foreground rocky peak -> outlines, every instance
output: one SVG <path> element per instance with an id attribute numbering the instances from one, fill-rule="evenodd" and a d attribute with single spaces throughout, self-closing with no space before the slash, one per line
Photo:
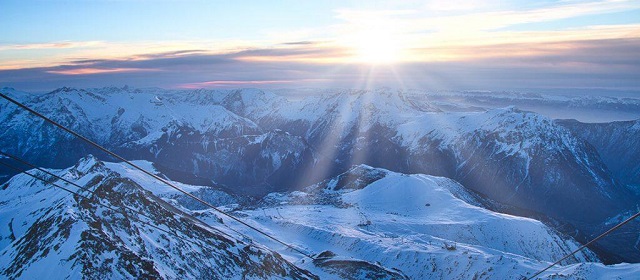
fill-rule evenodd
<path id="1" fill-rule="evenodd" d="M 74 186 L 37 171 L 30 171 L 47 178 L 48 182 L 56 183 L 79 192 L 88 198 L 70 194 L 22 174 L 14 177 L 1 187 L 2 223 L 10 225 L 1 229 L 0 273 L 9 278 L 36 278 L 57 276 L 62 278 L 98 278 L 119 279 L 142 278 L 178 279 L 191 278 L 223 278 L 227 279 L 270 278 L 315 279 L 313 275 L 294 266 L 278 255 L 265 249 L 259 245 L 246 243 L 215 228 L 221 224 L 209 226 L 163 201 L 131 180 L 120 176 L 92 157 L 81 159 L 73 168 L 51 171 L 61 176 L 78 183 L 88 190 L 79 190 Z"/>

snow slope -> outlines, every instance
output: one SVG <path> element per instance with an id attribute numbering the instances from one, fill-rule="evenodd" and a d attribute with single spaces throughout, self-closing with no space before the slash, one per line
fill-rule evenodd
<path id="1" fill-rule="evenodd" d="M 536 220 L 496 213 L 470 204 L 473 195 L 465 192 L 459 184 L 449 179 L 425 175 L 406 175 L 360 165 L 349 172 L 357 174 L 350 182 L 335 178 L 310 188 L 305 192 L 271 194 L 265 198 L 262 205 L 256 209 L 246 209 L 237 213 L 252 219 L 255 225 L 264 228 L 305 250 L 317 253 L 327 251 L 337 254 L 336 260 L 363 260 L 400 272 L 412 279 L 519 279 L 524 276 L 529 276 L 546 265 L 578 247 L 578 243 L 567 237 L 560 237 L 558 233 Z M 633 279 L 640 269 L 639 265 L 621 265 L 610 267 L 591 262 L 598 260 L 592 252 L 587 250 L 579 253 L 572 259 L 544 274 L 543 279 L 550 278 L 555 274 L 561 274 L 568 278 L 580 276 L 590 279 L 602 279 L 615 275 L 625 279 Z M 296 255 L 283 249 L 281 253 L 302 267 L 306 268 Z M 243 232 L 267 244 L 270 242 L 248 231 Z"/>
<path id="2" fill-rule="evenodd" d="M 0 250 L 0 275 L 7 278 L 36 279 L 138 279 L 142 278 L 155 279 L 315 279 L 314 275 L 295 266 L 258 244 L 250 244 L 237 239 L 216 227 L 225 227 L 218 222 L 206 225 L 192 216 L 169 205 L 130 179 L 122 177 L 91 156 L 82 159 L 76 166 L 62 170 L 50 170 L 56 174 L 76 182 L 93 193 L 51 178 L 50 181 L 80 192 L 90 198 L 74 196 L 23 174 L 15 176 L 2 186 L 0 193 Z M 50 177 L 37 172 L 41 176 Z"/>
<path id="3" fill-rule="evenodd" d="M 102 203 L 116 207 L 126 205 L 144 213 L 140 218 L 177 234 L 179 239 L 129 217 L 132 213 L 113 212 L 91 200 L 71 196 L 24 175 L 18 175 L 2 185 L 0 206 L 0 235 L 0 273 L 8 277 L 30 278 L 57 275 L 61 278 L 97 277 L 114 279 L 152 277 L 169 279 L 184 278 L 313 278 L 312 273 L 324 279 L 406 279 L 516 279 L 530 275 L 578 246 L 573 239 L 563 236 L 536 220 L 492 212 L 480 207 L 476 196 L 454 181 L 446 178 L 418 174 L 408 175 L 363 165 L 301 191 L 269 194 L 258 204 L 237 205 L 236 199 L 221 203 L 221 208 L 306 252 L 323 257 L 313 261 L 231 220 L 222 220 L 212 210 L 188 208 L 173 190 L 150 179 L 145 175 L 121 163 L 103 163 L 90 156 L 71 168 L 51 171 L 97 192 L 92 196 Z M 588 249 L 542 275 L 542 279 L 611 279 L 633 279 L 640 271 L 640 265 L 626 264 L 607 266 L 592 262 L 598 259 Z M 172 182 L 193 193 L 209 188 Z M 149 162 L 137 161 L 138 165 L 163 177 Z M 271 253 L 260 243 L 276 250 L 284 257 Z M 229 195 L 219 191 L 211 195 L 225 197 Z M 63 182 L 52 180 L 70 188 L 76 188 Z M 195 218 L 202 220 L 212 227 L 204 225 Z M 169 203 L 164 203 L 156 194 Z"/>

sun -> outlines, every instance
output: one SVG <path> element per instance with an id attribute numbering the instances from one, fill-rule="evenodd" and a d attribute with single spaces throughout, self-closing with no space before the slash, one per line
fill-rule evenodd
<path id="1" fill-rule="evenodd" d="M 403 53 L 405 49 L 403 42 L 403 29 L 392 21 L 381 17 L 376 17 L 372 18 L 360 19 L 344 30 L 340 40 L 347 48 L 351 54 L 350 60 L 354 62 L 368 64 L 390 64 L 399 62 L 405 56 Z"/>
<path id="2" fill-rule="evenodd" d="M 396 62 L 400 59 L 400 54 L 402 50 L 398 40 L 388 32 L 377 30 L 368 30 L 355 35 L 354 38 L 353 49 L 355 53 L 355 59 L 357 62 L 373 64 L 388 64 Z"/>

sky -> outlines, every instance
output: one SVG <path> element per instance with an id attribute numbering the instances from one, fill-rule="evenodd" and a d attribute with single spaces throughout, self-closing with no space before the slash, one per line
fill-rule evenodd
<path id="1" fill-rule="evenodd" d="M 310 87 L 427 89 L 438 90 L 481 90 L 566 89 L 640 91 L 640 1 L 611 0 L 603 1 L 501 1 L 489 0 L 471 1 L 449 0 L 417 1 L 225 1 L 81 0 L 69 1 L 55 0 L 25 1 L 1 0 L 0 35 L 0 85 L 27 91 L 49 91 L 62 86 L 83 87 L 119 86 L 177 88 L 291 88 Z"/>

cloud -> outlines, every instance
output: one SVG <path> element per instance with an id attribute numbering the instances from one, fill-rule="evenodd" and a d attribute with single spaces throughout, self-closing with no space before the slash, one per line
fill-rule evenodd
<path id="1" fill-rule="evenodd" d="M 286 48 L 268 48 L 252 49 L 238 52 L 233 54 L 234 59 L 246 61 L 286 61 L 295 62 L 318 63 L 334 63 L 347 61 L 353 55 L 351 50 L 341 47 L 329 44 L 321 44 L 315 43 L 311 44 L 291 45 Z"/>
<path id="2" fill-rule="evenodd" d="M 296 41 L 294 42 L 289 42 L 281 43 L 284 45 L 313 45 L 319 43 L 315 41 Z"/>
<path id="3" fill-rule="evenodd" d="M 530 67 L 538 67 L 548 63 L 559 65 L 563 63 L 585 63 L 601 65 L 624 64 L 637 65 L 640 58 L 640 38 L 624 38 L 622 39 L 576 40 L 556 42 L 532 43 L 512 43 L 491 45 L 447 47 L 436 47 L 416 49 L 413 51 L 436 57 L 443 55 L 444 59 L 433 59 L 437 61 L 460 61 L 471 62 L 476 61 L 493 62 L 501 64 L 517 65 L 526 65 Z"/>
<path id="4" fill-rule="evenodd" d="M 209 58 L 240 60 L 251 62 L 275 62 L 282 61 L 308 63 L 344 63 L 356 61 L 362 48 L 362 41 L 371 41 L 370 45 L 392 42 L 392 49 L 399 51 L 393 58 L 403 62 L 456 61 L 466 59 L 471 50 L 478 47 L 525 43 L 537 44 L 584 40 L 635 38 L 640 37 L 640 23 L 610 26 L 581 23 L 580 27 L 551 30 L 530 30 L 526 31 L 507 28 L 513 26 L 640 9 L 640 1 L 564 1 L 551 5 L 542 3 L 526 6 L 520 3 L 498 4 L 493 0 L 476 1 L 470 6 L 459 4 L 457 0 L 435 0 L 395 4 L 375 5 L 389 8 L 373 10 L 337 9 L 334 15 L 337 22 L 313 28 L 293 26 L 290 30 L 277 32 L 266 39 L 240 40 L 222 40 L 113 42 L 93 41 L 79 42 L 69 41 L 29 44 L 0 45 L 0 69 L 39 68 L 77 63 L 89 63 L 96 60 L 132 60 L 145 62 L 153 59 L 156 65 L 162 60 L 169 62 L 187 62 L 189 58 Z M 174 57 L 184 57 L 188 59 L 170 60 Z M 478 58 L 482 58 L 486 54 L 477 52 Z M 378 40 L 369 38 L 378 36 Z"/>
<path id="5" fill-rule="evenodd" d="M 548 87 L 619 87 L 640 89 L 640 24 L 599 25 L 595 23 L 578 27 L 552 30 L 516 30 L 507 28 L 515 25 L 544 22 L 640 8 L 640 1 L 597 1 L 593 2 L 563 2 L 559 5 L 504 10 L 486 9 L 480 11 L 455 5 L 405 7 L 366 11 L 341 9 L 334 14 L 340 22 L 274 41 L 198 42 L 137 42 L 133 43 L 69 42 L 0 46 L 11 52 L 39 53 L 39 57 L 27 55 L 0 63 L 0 85 L 10 85 L 17 88 L 43 90 L 63 86 L 89 87 L 104 85 L 156 86 L 174 88 L 258 86 L 263 87 L 293 87 L 316 86 L 361 88 L 379 86 L 451 89 L 506 89 Z M 390 41 L 400 47 L 392 49 L 400 54 L 395 64 L 374 66 L 356 62 L 358 51 L 367 45 L 378 45 Z M 54 49 L 62 54 L 50 58 L 45 50 Z M 362 38 L 374 37 L 364 45 Z"/>
<path id="6" fill-rule="evenodd" d="M 601 39 L 640 36 L 640 25 L 636 24 L 608 26 L 604 26 L 595 22 L 583 23 L 577 28 L 559 28 L 552 31 L 535 30 L 531 31 L 508 30 L 509 27 L 537 23 L 545 23 L 567 19 L 640 9 L 640 1 L 617 1 L 567 2 L 563 4 L 530 9 L 490 10 L 449 9 L 432 9 L 441 5 L 437 3 L 409 10 L 380 10 L 372 11 L 350 10 L 336 10 L 338 18 L 344 22 L 334 27 L 339 38 L 351 38 L 356 33 L 380 29 L 393 34 L 395 38 L 399 38 L 405 44 L 414 47 L 441 46 L 462 46 L 524 42 L 546 42 L 582 39 Z"/>
<path id="7" fill-rule="evenodd" d="M 292 59 L 301 56 L 329 57 L 341 51 L 333 47 L 322 48 L 323 45 L 290 45 L 285 48 L 265 48 L 218 54 L 190 51 L 178 54 L 174 52 L 138 56 L 134 59 L 109 59 L 79 60 L 59 66 L 8 70 L 0 70 L 0 85 L 13 87 L 25 90 L 49 90 L 63 86 L 90 87 L 128 84 L 137 87 L 194 88 L 203 87 L 245 87 L 249 86 L 270 87 L 336 87 L 359 88 L 386 86 L 398 88 L 445 89 L 508 89 L 553 87 L 616 88 L 627 88 L 640 89 L 640 39 L 628 39 L 582 40 L 551 43 L 527 44 L 504 44 L 452 49 L 425 48 L 416 51 L 437 53 L 447 51 L 456 53 L 456 59 L 437 61 L 417 61 L 375 66 L 337 61 L 321 63 Z M 248 57 L 264 59 L 246 59 Z"/>
<path id="8" fill-rule="evenodd" d="M 606 1 L 584 2 L 569 2 L 566 4 L 527 10 L 520 10 L 498 11 L 478 13 L 472 13 L 458 16 L 438 17 L 425 20 L 423 24 L 428 24 L 435 25 L 443 29 L 447 29 L 451 28 L 456 29 L 461 28 L 479 31 L 493 30 L 510 26 L 531 23 L 546 22 L 583 16 L 617 12 L 640 8 L 640 4 L 636 1 L 626 1 Z"/>
<path id="9" fill-rule="evenodd" d="M 52 70 L 46 71 L 47 73 L 63 75 L 88 75 L 108 73 L 125 73 L 151 71 L 159 71 L 152 69 L 128 68 L 74 68 L 76 69 L 58 70 Z"/>
<path id="10" fill-rule="evenodd" d="M 99 46 L 105 44 L 100 41 L 84 41 L 78 42 L 64 41 L 62 42 L 41 43 L 27 44 L 18 44 L 4 45 L 0 45 L 0 51 L 19 50 L 31 50 L 54 49 L 62 49 L 83 48 Z"/>

